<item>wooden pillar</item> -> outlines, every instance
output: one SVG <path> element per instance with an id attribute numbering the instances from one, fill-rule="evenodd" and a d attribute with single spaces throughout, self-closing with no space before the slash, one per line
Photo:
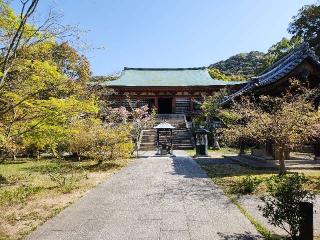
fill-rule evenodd
<path id="1" fill-rule="evenodd" d="M 189 99 L 190 103 L 190 112 L 193 113 L 194 109 L 194 105 L 192 99 L 192 98 Z"/>
<path id="2" fill-rule="evenodd" d="M 176 111 L 176 99 L 174 96 L 172 99 L 172 113 L 174 114 Z"/>
<path id="3" fill-rule="evenodd" d="M 157 114 L 158 112 L 158 107 L 159 109 L 158 101 L 158 97 L 155 97 L 155 106 L 157 110 Z"/>

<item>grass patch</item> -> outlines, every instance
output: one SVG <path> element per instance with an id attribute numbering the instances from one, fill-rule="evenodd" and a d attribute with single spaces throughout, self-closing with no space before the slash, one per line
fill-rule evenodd
<path id="1" fill-rule="evenodd" d="M 111 162 L 107 162 L 97 166 L 96 161 L 90 160 L 78 162 L 72 161 L 64 161 L 58 162 L 54 159 L 33 160 L 29 159 L 22 159 L 18 161 L 7 161 L 0 164 L 0 240 L 5 239 L 22 239 L 38 226 L 58 213 L 63 209 L 81 197 L 91 188 L 95 186 L 109 176 L 128 164 L 131 160 L 116 160 Z M 50 176 L 49 171 L 53 177 Z"/>
<path id="2" fill-rule="evenodd" d="M 36 186 L 18 186 L 20 187 L 16 187 L 9 189 L 1 190 L 0 193 L 0 205 L 11 205 L 25 202 L 30 196 L 34 195 L 42 190 L 42 187 Z"/>
<path id="3" fill-rule="evenodd" d="M 202 165 L 202 168 L 207 172 L 208 176 L 226 192 L 229 193 L 235 193 L 235 187 L 237 186 L 242 187 L 247 181 L 245 179 L 251 178 L 253 187 L 252 191 L 243 191 L 259 195 L 265 193 L 267 188 L 266 184 L 269 178 L 273 176 L 278 174 L 278 171 L 272 170 L 265 170 L 253 169 L 243 166 L 236 164 L 214 164 L 210 165 Z M 306 183 L 305 187 L 315 192 L 316 193 L 320 193 L 320 171 L 312 170 L 307 170 L 303 171 L 293 171 L 296 172 L 303 173 L 309 181 Z M 245 184 L 244 188 L 245 187 L 251 184 Z M 290 172 L 287 173 L 290 174 Z"/>
<path id="4" fill-rule="evenodd" d="M 211 156 L 224 155 L 237 154 L 239 153 L 239 149 L 234 148 L 230 148 L 226 147 L 225 148 L 221 148 L 218 150 L 208 149 L 208 155 Z M 194 149 L 189 149 L 191 150 L 187 150 L 185 151 L 189 154 L 188 155 L 192 157 L 196 155 L 196 150 Z"/>

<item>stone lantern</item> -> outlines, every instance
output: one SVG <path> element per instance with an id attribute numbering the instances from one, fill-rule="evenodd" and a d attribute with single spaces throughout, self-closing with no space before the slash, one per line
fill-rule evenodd
<path id="1" fill-rule="evenodd" d="M 153 129 L 157 129 L 157 151 L 156 155 L 160 155 L 173 154 L 173 129 L 176 129 L 171 124 L 164 122 L 159 124 Z"/>
<path id="2" fill-rule="evenodd" d="M 208 156 L 208 141 L 207 134 L 210 132 L 202 127 L 201 127 L 195 131 L 196 136 L 196 156 Z"/>

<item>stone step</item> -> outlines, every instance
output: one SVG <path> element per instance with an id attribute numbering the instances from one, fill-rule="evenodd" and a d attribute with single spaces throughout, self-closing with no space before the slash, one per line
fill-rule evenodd
<path id="1" fill-rule="evenodd" d="M 192 140 L 188 138 L 181 138 L 177 139 L 172 139 L 172 140 L 174 143 L 179 142 L 192 142 Z M 151 139 L 149 140 L 145 140 L 141 141 L 141 144 L 146 143 L 155 143 L 158 141 L 155 139 Z M 160 142 L 167 142 L 167 139 L 159 139 Z"/>
<path id="2" fill-rule="evenodd" d="M 187 127 L 183 117 L 175 118 L 170 118 L 172 117 L 168 115 L 166 119 L 163 118 L 167 116 L 162 116 L 161 115 L 161 119 L 159 119 L 155 122 L 155 126 L 165 121 L 175 127 L 175 129 L 173 129 L 172 139 L 173 145 L 173 149 L 193 149 L 193 146 L 192 135 L 190 131 Z M 151 128 L 143 131 L 141 139 L 140 148 L 140 150 L 154 150 L 156 149 L 157 141 L 157 130 L 155 129 Z M 164 135 L 160 135 L 160 143 L 162 143 L 166 142 L 166 138 Z"/>
<path id="3" fill-rule="evenodd" d="M 192 149 L 194 148 L 192 144 L 173 144 L 173 148 L 176 149 Z M 140 150 L 145 149 L 156 149 L 156 145 L 152 144 L 148 145 L 142 145 L 140 146 Z"/>

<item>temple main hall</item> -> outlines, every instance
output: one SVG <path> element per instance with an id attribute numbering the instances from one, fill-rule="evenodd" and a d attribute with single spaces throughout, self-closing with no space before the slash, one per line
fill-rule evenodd
<path id="1" fill-rule="evenodd" d="M 227 88 L 233 90 L 237 90 L 242 86 L 243 82 L 235 82 L 212 79 L 206 68 L 125 68 L 117 80 L 102 83 L 102 85 L 113 89 L 117 93 L 113 97 L 113 101 L 116 106 L 128 106 L 128 98 L 136 106 L 140 106 L 147 105 L 151 108 L 156 107 L 158 114 L 183 114 L 191 116 L 199 112 L 200 104 L 206 96 L 209 96 L 223 88 Z"/>

